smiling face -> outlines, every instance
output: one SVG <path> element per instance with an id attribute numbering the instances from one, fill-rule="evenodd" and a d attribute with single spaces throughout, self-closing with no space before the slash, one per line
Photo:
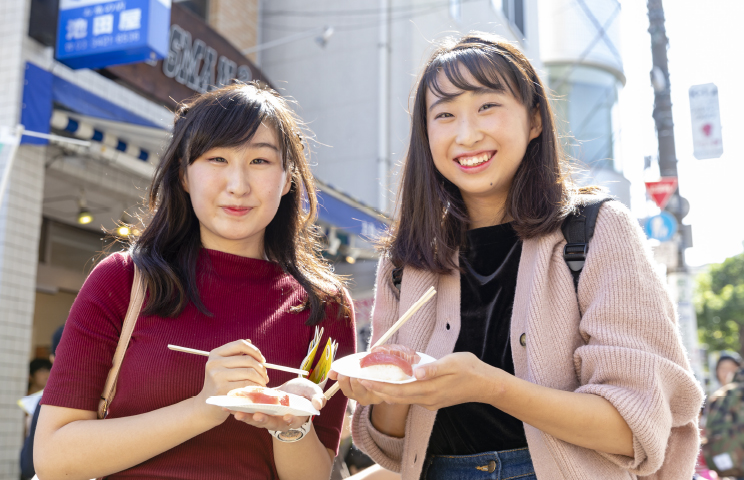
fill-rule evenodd
<path id="1" fill-rule="evenodd" d="M 288 172 L 284 170 L 279 142 L 274 128 L 261 124 L 248 142 L 240 147 L 219 147 L 210 149 L 188 166 L 183 179 L 183 187 L 190 196 L 193 209 L 199 221 L 202 246 L 207 248 L 254 258 L 264 258 L 263 240 L 265 229 L 276 215 L 282 196 L 289 192 L 291 185 Z"/>
<path id="2" fill-rule="evenodd" d="M 440 72 L 437 79 L 438 87 L 448 96 L 442 97 L 428 88 L 426 94 L 426 106 L 427 130 L 431 152 L 437 170 L 458 188 L 468 209 L 472 229 L 504 221 L 502 212 L 513 178 L 524 157 L 529 142 L 541 134 L 541 121 L 538 111 L 531 113 L 509 90 L 497 90 L 485 87 L 471 91 L 460 90 L 452 84 L 444 73 Z M 458 69 L 466 83 L 473 85 L 479 84 L 463 66 Z"/>

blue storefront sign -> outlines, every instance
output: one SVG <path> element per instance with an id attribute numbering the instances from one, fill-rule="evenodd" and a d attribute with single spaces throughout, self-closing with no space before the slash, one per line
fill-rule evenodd
<path id="1" fill-rule="evenodd" d="M 649 238 L 658 240 L 661 242 L 671 241 L 678 228 L 678 223 L 675 217 L 671 214 L 663 210 L 659 215 L 654 216 L 647 219 L 644 228 L 645 232 Z"/>
<path id="2" fill-rule="evenodd" d="M 74 69 L 85 68 L 99 68 L 107 66 L 161 59 L 167 55 L 170 18 L 171 0 L 60 0 L 57 35 L 56 56 L 57 60 Z"/>

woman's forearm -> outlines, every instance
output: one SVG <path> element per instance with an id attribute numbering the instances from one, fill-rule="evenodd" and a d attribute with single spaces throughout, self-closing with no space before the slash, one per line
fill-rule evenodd
<path id="1" fill-rule="evenodd" d="M 194 399 L 188 399 L 173 405 L 139 415 L 102 421 L 95 419 L 95 413 L 59 407 L 43 406 L 41 411 L 35 439 L 34 462 L 39 477 L 48 480 L 62 479 L 69 480 L 79 479 L 86 480 L 112 474 L 137 465 L 190 439 L 216 426 L 207 416 L 195 414 Z"/>
<path id="2" fill-rule="evenodd" d="M 330 477 L 333 461 L 333 453 L 326 448 L 319 439 L 313 426 L 306 437 L 296 442 L 282 442 L 272 437 L 274 458 L 279 480 L 326 480 Z"/>
<path id="3" fill-rule="evenodd" d="M 571 444 L 607 453 L 624 455 L 632 457 L 634 453 L 632 432 L 623 418 L 612 404 L 600 396 L 559 390 L 537 385 L 507 374 L 493 375 L 494 381 L 489 403 L 503 411 L 542 431 Z"/>
<path id="4" fill-rule="evenodd" d="M 405 404 L 393 404 L 382 403 L 371 406 L 371 420 L 374 427 L 380 432 L 392 437 L 403 438 L 405 435 L 405 426 L 410 406 Z"/>

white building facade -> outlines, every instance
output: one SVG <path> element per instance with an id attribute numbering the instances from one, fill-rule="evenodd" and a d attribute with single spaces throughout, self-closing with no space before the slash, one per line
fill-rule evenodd
<path id="1" fill-rule="evenodd" d="M 540 52 L 547 74 L 547 83 L 555 97 L 553 105 L 559 120 L 559 129 L 566 139 L 567 152 L 586 173 L 577 177 L 582 184 L 600 184 L 625 204 L 630 207 L 630 182 L 622 175 L 622 155 L 618 147 L 618 137 L 621 131 L 617 113 L 618 91 L 625 83 L 620 46 L 620 18 L 621 8 L 619 0 L 539 0 Z"/>

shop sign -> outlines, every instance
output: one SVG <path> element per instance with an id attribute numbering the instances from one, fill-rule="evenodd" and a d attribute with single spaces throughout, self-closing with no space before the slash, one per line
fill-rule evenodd
<path id="1" fill-rule="evenodd" d="M 234 78 L 244 83 L 253 79 L 249 65 L 240 65 L 223 55 L 218 56 L 217 51 L 200 39 L 192 40 L 192 34 L 178 25 L 171 25 L 168 56 L 162 61 L 162 70 L 166 77 L 172 78 L 196 92 L 204 93 L 215 88 L 229 84 Z"/>
<path id="2" fill-rule="evenodd" d="M 171 0 L 60 0 L 57 29 L 56 58 L 62 63 L 74 69 L 103 67 L 163 58 L 167 54 L 168 31 L 170 24 Z"/>
<path id="3" fill-rule="evenodd" d="M 172 5 L 169 27 L 166 30 L 169 34 L 163 60 L 112 66 L 105 69 L 106 73 L 135 88 L 146 96 L 171 109 L 175 109 L 177 104 L 198 93 L 203 93 L 223 85 L 228 85 L 234 80 L 245 82 L 256 80 L 269 84 L 261 71 L 234 46 L 203 21 L 178 3 Z"/>

